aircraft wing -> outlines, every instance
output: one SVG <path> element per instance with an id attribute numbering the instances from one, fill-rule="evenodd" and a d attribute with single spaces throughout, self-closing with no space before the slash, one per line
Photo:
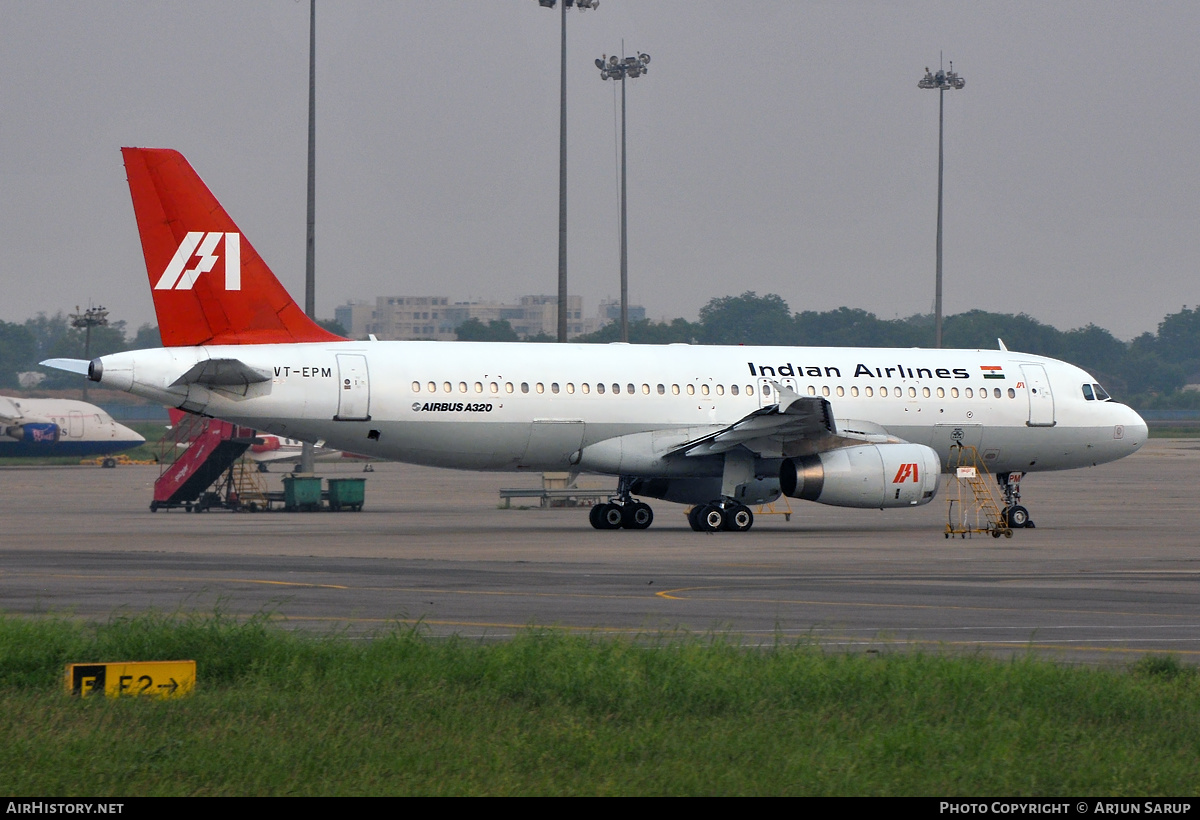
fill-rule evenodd
<path id="1" fill-rule="evenodd" d="M 19 420 L 24 416 L 12 401 L 5 397 L 0 397 L 0 425 L 13 424 Z"/>
<path id="2" fill-rule="evenodd" d="M 840 445 L 841 440 L 837 432 L 830 403 L 825 398 L 800 396 L 785 386 L 776 384 L 779 403 L 758 409 L 729 426 L 678 446 L 667 455 L 703 456 L 727 452 L 743 445 L 763 455 L 793 455 L 801 452 L 830 449 Z"/>

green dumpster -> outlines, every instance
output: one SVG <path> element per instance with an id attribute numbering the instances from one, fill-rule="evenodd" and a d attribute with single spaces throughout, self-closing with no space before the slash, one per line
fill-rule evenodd
<path id="1" fill-rule="evenodd" d="M 302 477 L 288 476 L 283 478 L 284 492 L 284 506 L 286 511 L 307 510 L 319 510 L 321 502 L 321 479 L 317 477 Z"/>
<path id="2" fill-rule="evenodd" d="M 330 510 L 337 511 L 347 509 L 355 511 L 361 511 L 365 496 L 365 478 L 330 478 L 328 482 L 328 498 Z"/>

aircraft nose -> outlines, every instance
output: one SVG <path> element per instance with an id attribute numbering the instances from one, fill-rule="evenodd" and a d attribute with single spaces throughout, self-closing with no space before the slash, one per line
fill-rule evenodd
<path id="1" fill-rule="evenodd" d="M 1133 452 L 1144 446 L 1148 439 L 1148 425 L 1137 412 L 1125 405 L 1121 405 L 1121 418 L 1116 425 L 1114 436 L 1119 432 L 1123 441 L 1130 446 L 1129 452 Z"/>
<path id="2" fill-rule="evenodd" d="M 140 444 L 145 442 L 145 438 L 135 431 L 121 424 L 114 422 L 115 431 L 117 440 L 122 441 Z"/>

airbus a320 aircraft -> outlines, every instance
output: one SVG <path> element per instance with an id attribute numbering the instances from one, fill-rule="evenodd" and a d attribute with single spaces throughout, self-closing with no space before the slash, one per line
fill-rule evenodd
<path id="1" fill-rule="evenodd" d="M 615 500 L 592 509 L 590 523 L 598 529 L 648 528 L 654 512 L 635 495 L 695 505 L 688 521 L 695 530 L 749 530 L 754 521 L 749 505 L 787 496 L 840 506 L 871 508 L 909 507 L 929 503 L 958 443 L 975 446 L 1004 489 L 1009 527 L 1026 526 L 1029 512 L 1018 503 L 1017 481 L 1024 472 L 1090 466 L 1127 456 L 1146 442 L 1147 426 L 1133 410 L 1112 400 L 1087 372 L 1061 361 L 1006 351 L 435 342 L 349 341 L 328 333 L 306 317 L 183 157 L 172 150 L 125 148 L 123 153 L 164 348 L 111 354 L 92 361 L 54 360 L 44 363 L 87 375 L 91 380 L 183 409 L 273 433 L 384 459 L 460 469 L 592 472 L 619 477 Z"/>
<path id="2" fill-rule="evenodd" d="M 105 456 L 135 447 L 146 440 L 137 432 L 116 422 L 100 408 L 82 401 L 62 399 L 35 399 L 0 397 L 0 457 Z M 106 460 L 105 466 L 116 465 L 110 460 Z"/>

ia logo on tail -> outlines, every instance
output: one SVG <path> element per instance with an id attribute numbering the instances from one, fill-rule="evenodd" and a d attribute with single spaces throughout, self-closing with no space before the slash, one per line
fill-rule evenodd
<path id="1" fill-rule="evenodd" d="M 225 291 L 240 291 L 241 279 L 240 248 L 240 234 L 217 232 L 188 232 L 155 286 L 154 290 L 190 290 L 200 275 L 211 271 L 220 257 L 215 249 L 224 237 Z M 194 267 L 184 269 L 193 258 L 197 260 Z"/>

